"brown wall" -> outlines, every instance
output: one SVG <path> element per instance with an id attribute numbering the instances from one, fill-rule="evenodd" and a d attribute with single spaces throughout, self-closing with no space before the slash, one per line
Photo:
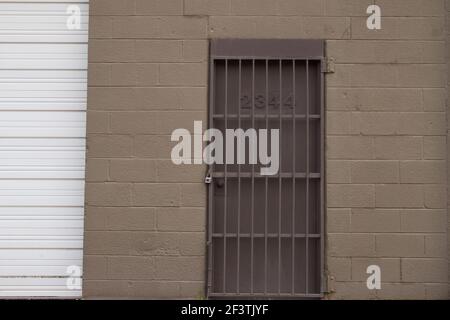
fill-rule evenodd
<path id="1" fill-rule="evenodd" d="M 177 128 L 192 128 L 193 120 L 205 120 L 207 112 L 207 38 L 321 38 L 327 40 L 327 55 L 335 60 L 335 72 L 327 75 L 327 268 L 330 280 L 328 298 L 448 298 L 446 134 L 446 63 L 445 0 L 96 0 L 91 0 L 89 56 L 88 135 L 85 245 L 84 296 L 170 298 L 204 297 L 206 196 L 203 182 L 205 166 L 173 166 L 170 160 L 170 133 Z M 382 31 L 368 31 L 365 25 L 367 6 L 374 2 L 382 7 Z M 378 264 L 382 269 L 382 291 L 367 291 L 365 268 L 370 264 Z"/>

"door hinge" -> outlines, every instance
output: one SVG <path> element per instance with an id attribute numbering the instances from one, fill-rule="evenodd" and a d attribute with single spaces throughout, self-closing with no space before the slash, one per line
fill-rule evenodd
<path id="1" fill-rule="evenodd" d="M 323 292 L 328 294 L 336 292 L 335 291 L 335 278 L 334 276 L 330 274 L 326 274 L 325 277 L 325 281 L 322 283 L 324 284 L 323 288 Z"/>
<path id="2" fill-rule="evenodd" d="M 334 73 L 335 71 L 335 59 L 331 57 L 327 57 L 329 58 L 324 58 L 322 62 L 322 70 L 320 70 L 324 73 Z"/>

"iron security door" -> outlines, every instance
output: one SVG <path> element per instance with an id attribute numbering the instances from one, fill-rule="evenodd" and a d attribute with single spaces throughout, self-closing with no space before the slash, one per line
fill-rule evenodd
<path id="1" fill-rule="evenodd" d="M 323 232 L 324 165 L 323 76 L 322 70 L 323 50 L 323 40 L 213 40 L 211 44 L 210 75 L 210 127 L 219 129 L 225 134 L 225 129 L 279 129 L 279 171 L 274 175 L 260 175 L 261 164 L 215 164 L 209 167 L 213 182 L 209 185 L 208 242 L 208 297 L 322 297 L 323 256 L 324 245 Z"/>

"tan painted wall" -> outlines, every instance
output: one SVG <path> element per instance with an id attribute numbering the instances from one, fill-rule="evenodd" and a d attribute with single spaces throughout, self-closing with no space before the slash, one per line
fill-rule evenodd
<path id="1" fill-rule="evenodd" d="M 203 181 L 205 168 L 201 166 L 177 167 L 170 162 L 170 134 L 174 128 L 192 128 L 193 121 L 207 118 L 207 38 L 322 38 L 327 40 L 327 55 L 335 59 L 335 73 L 327 75 L 327 268 L 330 278 L 328 298 L 448 298 L 447 228 L 446 63 L 445 0 L 91 0 L 89 56 L 88 133 L 84 291 L 85 297 L 102 296 L 172 298 L 204 296 L 206 195 Z M 366 7 L 374 1 L 382 7 L 382 31 L 370 31 L 365 28 Z M 382 267 L 382 291 L 367 291 L 365 268 L 371 263 Z"/>

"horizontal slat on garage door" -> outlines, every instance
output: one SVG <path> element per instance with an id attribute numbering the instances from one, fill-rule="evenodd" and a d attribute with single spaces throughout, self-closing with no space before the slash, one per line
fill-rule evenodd
<path id="1" fill-rule="evenodd" d="M 80 274 L 73 276 L 80 281 L 82 261 L 84 202 L 84 187 L 87 72 L 88 0 L 68 0 L 60 1 L 44 0 L 40 1 L 9 1 L 0 3 L 0 296 L 81 296 L 81 288 L 71 288 L 67 286 L 70 266 L 80 267 Z M 81 10 L 81 29 L 69 30 L 65 24 L 69 15 L 66 11 L 69 5 L 78 5 Z"/>

